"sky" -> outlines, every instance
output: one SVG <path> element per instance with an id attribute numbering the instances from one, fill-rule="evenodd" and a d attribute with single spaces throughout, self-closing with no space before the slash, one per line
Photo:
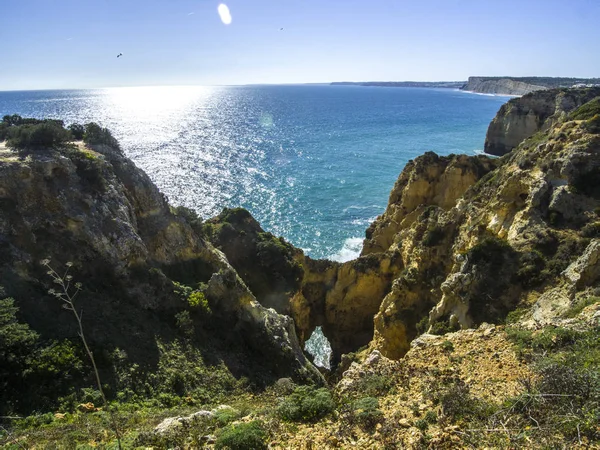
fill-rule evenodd
<path id="1" fill-rule="evenodd" d="M 7 0 L 0 4 L 0 39 L 3 44 L 1 53 L 0 90 L 89 88 L 122 86 L 311 83 L 338 81 L 460 81 L 472 76 L 553 76 L 600 77 L 600 58 L 597 45 L 600 40 L 600 0 L 417 0 L 222 0 Z M 224 23 L 218 13 L 220 3 L 227 4 L 231 17 L 231 24 Z"/>

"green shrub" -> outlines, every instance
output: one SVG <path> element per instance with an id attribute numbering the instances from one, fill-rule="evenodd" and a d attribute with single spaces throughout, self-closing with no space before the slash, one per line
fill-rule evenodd
<path id="1" fill-rule="evenodd" d="M 484 263 L 488 263 L 495 267 L 501 266 L 505 261 L 505 255 L 515 252 L 507 241 L 494 237 L 487 237 L 468 251 L 467 255 L 470 263 L 475 264 Z"/>
<path id="2" fill-rule="evenodd" d="M 180 312 L 175 315 L 176 323 L 177 327 L 182 333 L 185 337 L 190 338 L 194 335 L 195 330 L 194 323 L 190 316 L 189 311 L 185 310 Z"/>
<path id="3" fill-rule="evenodd" d="M 504 410 L 519 415 L 511 421 L 516 424 L 519 419 L 524 426 L 534 424 L 542 429 L 551 429 L 576 442 L 584 436 L 593 441 L 600 439 L 600 431 L 597 426 L 600 416 L 600 373 L 597 369 L 600 365 L 600 328 L 583 331 L 576 331 L 549 327 L 520 341 L 530 350 L 535 358 L 534 371 L 537 376 L 523 382 L 523 389 L 521 393 L 505 402 Z M 535 439 L 543 439 L 544 435 L 538 434 Z"/>
<path id="4" fill-rule="evenodd" d="M 580 337 L 580 332 L 570 329 L 559 327 L 546 327 L 540 332 L 532 334 L 531 346 L 534 350 L 541 351 L 545 351 L 557 349 L 574 343 Z"/>
<path id="5" fill-rule="evenodd" d="M 454 350 L 454 346 L 452 342 L 448 340 L 444 340 L 441 345 L 442 349 L 446 352 L 453 352 Z"/>
<path id="6" fill-rule="evenodd" d="M 194 210 L 183 206 L 179 206 L 172 209 L 172 213 L 178 216 L 183 218 L 191 227 L 197 234 L 202 235 L 204 234 L 204 225 L 202 220 Z"/>
<path id="7" fill-rule="evenodd" d="M 541 284 L 544 280 L 544 278 L 541 274 L 545 266 L 545 259 L 542 253 L 537 250 L 530 251 L 527 251 L 520 254 L 518 263 L 519 267 L 516 274 L 516 278 L 523 287 L 528 288 L 533 288 Z"/>
<path id="8" fill-rule="evenodd" d="M 600 302 L 600 297 L 590 296 L 577 302 L 566 311 L 563 313 L 563 317 L 568 318 L 573 318 L 579 315 L 586 307 Z"/>
<path id="9" fill-rule="evenodd" d="M 441 407 L 441 414 L 453 422 L 461 420 L 485 420 L 491 416 L 496 410 L 494 405 L 478 398 L 472 395 L 470 391 L 469 386 L 460 380 L 452 380 L 448 385 L 434 384 L 426 394 L 434 403 L 438 403 Z M 427 414 L 424 419 L 428 423 L 434 423 L 434 418 L 437 422 L 437 415 Z"/>
<path id="10" fill-rule="evenodd" d="M 218 426 L 222 427 L 227 425 L 240 417 L 240 412 L 233 408 L 227 407 L 222 407 L 215 411 L 214 419 Z"/>
<path id="11" fill-rule="evenodd" d="M 422 335 L 420 334 L 426 333 L 429 327 L 429 319 L 428 315 L 424 315 L 419 321 L 416 326 L 417 334 Z"/>
<path id="12" fill-rule="evenodd" d="M 203 291 L 205 289 L 206 285 L 202 283 L 199 284 L 199 289 L 194 289 L 191 287 L 181 283 L 173 282 L 174 292 L 179 295 L 182 300 L 191 308 L 207 314 L 211 312 L 211 310 L 207 299 Z"/>
<path id="13" fill-rule="evenodd" d="M 431 324 L 431 327 L 429 331 L 430 334 L 438 335 L 442 335 L 453 332 L 458 331 L 459 327 L 458 323 L 450 325 L 450 320 L 448 316 L 443 316 Z"/>
<path id="14" fill-rule="evenodd" d="M 528 309 L 529 308 L 517 308 L 507 314 L 505 321 L 506 324 L 512 324 L 516 323 L 527 313 Z"/>
<path id="15" fill-rule="evenodd" d="M 4 141 L 6 138 L 8 134 L 9 126 L 8 124 L 4 122 L 0 122 L 0 142 Z"/>
<path id="16" fill-rule="evenodd" d="M 300 386 L 289 396 L 283 400 L 278 409 L 278 413 L 281 418 L 288 421 L 309 422 L 315 422 L 326 416 L 334 411 L 335 407 L 331 394 L 326 388 L 317 388 L 310 386 Z"/>
<path id="17" fill-rule="evenodd" d="M 0 367 L 4 367 L 12 363 L 16 363 L 29 355 L 38 338 L 38 334 L 31 330 L 27 324 L 19 323 L 16 316 L 19 308 L 15 306 L 13 298 L 5 298 L 0 301 Z"/>
<path id="18" fill-rule="evenodd" d="M 55 147 L 65 143 L 71 139 L 71 135 L 63 126 L 61 121 L 47 120 L 37 124 L 13 126 L 6 131 L 7 146 L 18 150 L 44 148 Z"/>
<path id="19" fill-rule="evenodd" d="M 425 419 L 428 423 L 432 424 L 436 423 L 438 419 L 436 411 L 430 410 L 425 414 Z"/>
<path id="20" fill-rule="evenodd" d="M 427 430 L 429 426 L 429 422 L 427 420 L 423 419 L 420 419 L 415 422 L 415 427 L 416 427 L 422 431 L 426 431 Z"/>
<path id="21" fill-rule="evenodd" d="M 114 149 L 119 150 L 120 148 L 118 141 L 113 137 L 110 131 L 106 128 L 102 127 L 96 123 L 91 122 L 86 124 L 85 125 L 85 132 L 83 136 L 83 140 L 86 144 L 95 145 L 106 145 Z"/>
<path id="22" fill-rule="evenodd" d="M 189 295 L 188 299 L 188 303 L 190 307 L 195 308 L 207 313 L 211 311 L 206 297 L 202 291 L 194 291 Z"/>
<path id="23" fill-rule="evenodd" d="M 94 157 L 89 153 L 77 150 L 67 152 L 68 155 L 73 163 L 75 164 L 76 172 L 80 179 L 83 188 L 88 192 L 93 194 L 106 192 L 107 186 L 107 178 L 104 171 L 105 167 L 104 162 Z"/>
<path id="24" fill-rule="evenodd" d="M 587 132 L 591 133 L 596 134 L 600 133 L 600 114 L 596 114 L 596 115 L 588 120 L 584 125 L 585 128 Z"/>
<path id="25" fill-rule="evenodd" d="M 215 445 L 215 449 L 244 450 L 258 450 L 267 449 L 267 435 L 260 421 L 254 421 L 249 423 L 241 423 L 226 427 L 220 434 L 217 439 Z"/>
<path id="26" fill-rule="evenodd" d="M 368 397 L 378 397 L 389 393 L 394 386 L 394 379 L 392 376 L 372 373 L 370 373 L 365 376 L 360 378 L 355 384 L 355 390 L 361 394 Z"/>
<path id="27" fill-rule="evenodd" d="M 20 428 L 27 429 L 38 429 L 43 426 L 51 424 L 54 420 L 54 415 L 50 412 L 44 414 L 38 415 L 34 415 L 26 417 L 17 421 L 15 425 Z"/>
<path id="28" fill-rule="evenodd" d="M 597 97 L 592 100 L 586 103 L 575 110 L 570 114 L 570 120 L 587 120 L 591 119 L 600 114 L 600 97 Z"/>
<path id="29" fill-rule="evenodd" d="M 377 399 L 372 397 L 364 397 L 354 402 L 352 406 L 354 419 L 359 425 L 367 429 L 371 429 L 375 427 L 376 424 L 382 422 L 384 417 L 383 414 L 379 409 L 379 403 Z"/>
<path id="30" fill-rule="evenodd" d="M 3 399 L 0 403 L 0 414 L 7 414 L 11 412 L 14 402 L 18 402 L 21 393 L 18 388 L 21 384 L 24 375 L 29 367 L 29 359 L 34 350 L 38 340 L 38 336 L 27 324 L 19 323 L 17 319 L 18 308 L 15 306 L 12 298 L 0 299 L 0 389 Z"/>

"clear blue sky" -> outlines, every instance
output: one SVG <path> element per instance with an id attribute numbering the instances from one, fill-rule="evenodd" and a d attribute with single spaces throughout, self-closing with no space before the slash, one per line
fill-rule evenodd
<path id="1" fill-rule="evenodd" d="M 600 0 L 416 0 L 224 0 L 230 9 L 233 20 L 230 25 L 223 24 L 217 14 L 218 0 L 6 0 L 0 6 L 0 39 L 3 44 L 1 53 L 0 90 L 184 84 L 191 85 L 387 80 L 464 80 L 470 75 L 557 76 L 600 77 Z"/>

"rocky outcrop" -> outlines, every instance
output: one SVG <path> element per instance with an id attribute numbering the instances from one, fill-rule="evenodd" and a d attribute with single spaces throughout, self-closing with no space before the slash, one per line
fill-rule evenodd
<path id="1" fill-rule="evenodd" d="M 20 156 L 4 148 L 0 150 L 0 278 L 7 294 L 15 298 L 26 321 L 43 336 L 59 338 L 76 336 L 73 321 L 59 303 L 46 295 L 50 280 L 39 261 L 49 258 L 53 267 L 61 271 L 67 262 L 73 263 L 72 275 L 86 287 L 79 297 L 79 306 L 85 311 L 84 322 L 90 343 L 107 348 L 119 347 L 143 364 L 156 358 L 156 339 L 172 339 L 176 332 L 174 315 L 191 307 L 177 292 L 176 282 L 190 286 L 202 285 L 212 313 L 210 320 L 216 341 L 225 329 L 231 345 L 249 349 L 244 356 L 247 367 L 260 366 L 272 377 L 291 376 L 299 380 L 321 380 L 320 374 L 304 356 L 290 318 L 260 305 L 221 252 L 204 239 L 185 216 L 176 213 L 148 177 L 117 150 L 105 146 L 87 148 L 80 144 L 57 150 L 40 150 Z"/>
<path id="2" fill-rule="evenodd" d="M 487 166 L 488 173 L 467 170 L 472 184 L 445 202 L 436 197 L 436 184 L 445 183 L 445 192 L 453 189 L 442 176 L 451 164 L 426 155 L 407 165 L 394 189 L 386 212 L 368 229 L 364 253 L 395 251 L 402 252 L 404 271 L 395 279 L 376 316 L 373 345 L 386 357 L 399 358 L 408 350 L 410 341 L 420 332 L 427 330 L 442 332 L 473 327 L 483 322 L 499 322 L 518 304 L 535 304 L 533 318 L 543 324 L 590 294 L 598 282 L 597 261 L 600 224 L 600 194 L 598 182 L 600 172 L 600 138 L 591 120 L 564 121 L 551 126 L 536 142 L 526 141 L 505 158 L 495 161 L 496 166 Z M 486 174 L 479 179 L 474 173 Z"/>
<path id="3" fill-rule="evenodd" d="M 488 128 L 486 136 L 484 151 L 489 154 L 499 156 L 508 153 L 526 139 L 538 132 L 547 130 L 554 124 L 564 119 L 568 113 L 600 95 L 600 88 L 583 88 L 581 89 L 555 89 L 533 93 L 511 100 L 502 106 Z"/>
<path id="4" fill-rule="evenodd" d="M 548 89 L 547 87 L 516 80 L 508 77 L 469 77 L 468 82 L 461 88 L 464 90 L 477 93 L 521 96 L 531 92 Z"/>
<path id="5" fill-rule="evenodd" d="M 431 151 L 413 161 L 409 161 L 391 191 L 386 211 L 368 228 L 363 246 L 362 255 L 385 251 L 391 248 L 394 243 L 394 238 L 400 230 L 409 229 L 412 225 L 427 208 L 438 207 L 444 210 L 448 210 L 455 206 L 457 201 L 465 192 L 471 186 L 483 176 L 495 167 L 494 162 L 484 157 L 469 157 L 465 155 L 440 157 Z"/>

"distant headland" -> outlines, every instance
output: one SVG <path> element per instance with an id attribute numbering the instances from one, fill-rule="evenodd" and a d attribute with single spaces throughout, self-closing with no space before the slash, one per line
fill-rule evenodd
<path id="1" fill-rule="evenodd" d="M 458 89 L 471 92 L 488 94 L 521 96 L 535 91 L 565 87 L 591 87 L 600 85 L 600 78 L 577 78 L 555 77 L 488 77 L 474 76 L 465 81 L 448 81 L 430 82 L 408 81 L 392 82 L 388 81 L 384 82 L 371 81 L 367 82 L 334 82 L 330 85 L 343 85 L 366 86 L 389 87 L 410 87 L 433 88 L 443 88 Z"/>

